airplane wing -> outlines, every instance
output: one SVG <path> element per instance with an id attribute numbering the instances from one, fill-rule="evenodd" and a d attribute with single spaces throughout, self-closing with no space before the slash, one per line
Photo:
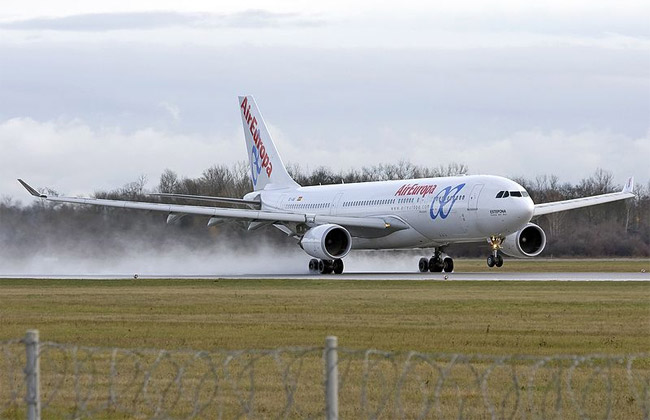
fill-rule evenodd
<path id="1" fill-rule="evenodd" d="M 215 202 L 227 203 L 232 204 L 251 205 L 259 209 L 261 204 L 259 201 L 225 197 L 204 196 L 198 195 L 177 194 L 167 193 L 152 193 L 146 195 L 154 196 L 170 198 L 176 198 L 193 200 Z"/>
<path id="2" fill-rule="evenodd" d="M 155 211 L 178 214 L 198 215 L 250 221 L 264 221 L 272 223 L 303 223 L 312 226 L 331 223 L 341 225 L 341 226 L 381 230 L 387 232 L 408 229 L 409 225 L 397 218 L 389 216 L 385 217 L 352 217 L 310 214 L 274 212 L 250 209 L 240 209 L 156 203 L 100 199 L 48 196 L 39 192 L 22 180 L 18 179 L 31 195 L 48 201 L 132 209 Z"/>
<path id="3" fill-rule="evenodd" d="M 580 208 L 595 205 L 631 198 L 635 196 L 633 192 L 634 181 L 633 177 L 629 177 L 622 191 L 618 192 L 575 199 L 538 204 L 535 205 L 533 216 L 534 217 L 557 212 Z"/>

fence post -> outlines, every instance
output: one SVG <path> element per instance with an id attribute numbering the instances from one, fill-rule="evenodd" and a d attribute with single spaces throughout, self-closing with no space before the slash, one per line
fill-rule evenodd
<path id="1" fill-rule="evenodd" d="M 26 395 L 25 399 L 27 406 L 27 420 L 40 420 L 41 410 L 40 403 L 40 383 L 39 340 L 39 330 L 27 330 L 24 341 L 26 352 L 26 366 L 24 371 L 26 383 Z"/>
<path id="2" fill-rule="evenodd" d="M 338 366 L 337 343 L 337 336 L 328 336 L 326 339 L 325 353 L 326 365 L 325 379 L 326 407 L 326 416 L 327 420 L 338 420 Z"/>

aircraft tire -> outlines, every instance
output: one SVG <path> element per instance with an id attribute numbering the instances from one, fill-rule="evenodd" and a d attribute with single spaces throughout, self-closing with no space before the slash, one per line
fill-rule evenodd
<path id="1" fill-rule="evenodd" d="M 333 270 L 334 274 L 342 274 L 344 269 L 344 264 L 342 260 L 340 259 L 335 259 L 333 262 Z"/>
<path id="2" fill-rule="evenodd" d="M 432 272 L 442 272 L 443 268 L 441 261 L 440 261 L 434 257 L 432 257 L 429 261 L 429 271 Z"/>
<path id="3" fill-rule="evenodd" d="M 493 255 L 489 255 L 487 258 L 487 264 L 490 268 L 494 267 L 495 263 L 496 263 L 495 259 Z"/>
<path id="4" fill-rule="evenodd" d="M 333 262 L 330 260 L 319 260 L 319 272 L 322 274 L 331 274 L 333 270 Z"/>
<path id="5" fill-rule="evenodd" d="M 420 259 L 418 265 L 419 272 L 423 273 L 429 271 L 429 261 L 427 258 L 423 257 L 421 258 Z"/>
<path id="6" fill-rule="evenodd" d="M 443 270 L 445 273 L 449 273 L 453 272 L 454 268 L 454 263 L 452 258 L 448 257 L 443 259 Z"/>
<path id="7" fill-rule="evenodd" d="M 309 262 L 309 270 L 310 272 L 314 272 L 319 271 L 319 260 L 317 259 L 311 259 Z"/>
<path id="8" fill-rule="evenodd" d="M 495 263 L 496 268 L 497 267 L 502 267 L 504 262 L 503 257 L 501 255 L 497 255 Z"/>

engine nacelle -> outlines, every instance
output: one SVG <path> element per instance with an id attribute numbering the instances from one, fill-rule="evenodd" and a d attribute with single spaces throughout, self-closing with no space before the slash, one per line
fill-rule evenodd
<path id="1" fill-rule="evenodd" d="M 519 258 L 534 257 L 540 254 L 546 246 L 546 236 L 543 230 L 538 226 L 532 223 L 528 223 L 524 228 L 506 237 L 502 244 L 501 251 L 510 256 Z"/>
<path id="2" fill-rule="evenodd" d="M 308 230 L 300 241 L 300 245 L 306 253 L 313 257 L 325 260 L 332 260 L 345 257 L 349 252 L 351 248 L 352 242 L 350 233 L 344 228 L 338 225 L 332 224 L 325 224 L 314 227 Z"/>

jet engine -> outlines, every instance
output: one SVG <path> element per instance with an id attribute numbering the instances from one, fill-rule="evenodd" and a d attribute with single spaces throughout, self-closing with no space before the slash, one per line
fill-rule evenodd
<path id="1" fill-rule="evenodd" d="M 546 236 L 543 230 L 538 226 L 532 223 L 528 223 L 524 228 L 506 237 L 501 246 L 502 252 L 510 256 L 519 258 L 534 257 L 541 253 L 545 247 L 546 243 Z"/>
<path id="2" fill-rule="evenodd" d="M 350 251 L 352 242 L 350 233 L 344 228 L 338 225 L 332 224 L 325 224 L 314 227 L 308 230 L 300 241 L 300 245 L 305 252 L 313 257 L 325 260 L 330 260 L 339 259 L 345 257 Z"/>

